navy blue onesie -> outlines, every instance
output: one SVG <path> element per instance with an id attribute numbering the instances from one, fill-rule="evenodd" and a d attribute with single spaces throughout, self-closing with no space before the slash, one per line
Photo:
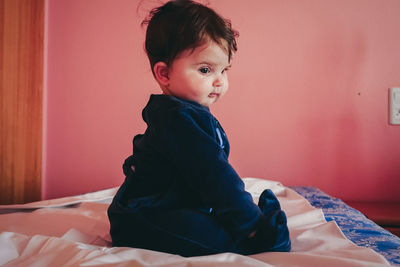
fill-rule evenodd
<path id="1" fill-rule="evenodd" d="M 226 252 L 232 252 L 246 255 L 267 251 L 290 251 L 290 241 L 285 215 L 271 190 L 265 190 L 261 196 L 257 207 L 250 194 L 245 191 L 243 182 L 228 161 L 229 144 L 224 131 L 219 123 L 207 108 L 195 102 L 165 95 L 152 95 L 142 114 L 147 126 L 145 133 L 135 136 L 133 142 L 133 155 L 126 159 L 123 168 L 126 177 L 108 210 L 108 214 L 111 226 L 110 232 L 114 246 L 125 246 L 148 249 L 188 256 L 205 255 Z"/>

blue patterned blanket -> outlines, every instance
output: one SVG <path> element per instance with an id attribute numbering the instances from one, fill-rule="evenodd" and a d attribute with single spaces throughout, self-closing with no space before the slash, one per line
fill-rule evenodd
<path id="1" fill-rule="evenodd" d="M 332 197 L 318 189 L 318 188 L 306 186 L 289 186 L 294 190 L 308 200 L 312 206 L 323 209 L 326 221 L 335 221 L 341 229 L 345 236 L 354 243 L 360 246 L 371 248 L 382 255 L 392 264 L 400 264 L 400 238 L 392 234 L 367 218 L 360 212 L 357 210 L 352 208 L 339 199 Z"/>

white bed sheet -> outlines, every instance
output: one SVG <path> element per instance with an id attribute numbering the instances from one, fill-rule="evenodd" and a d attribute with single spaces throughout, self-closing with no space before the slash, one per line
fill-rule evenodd
<path id="1" fill-rule="evenodd" d="M 390 265 L 384 257 L 370 249 L 356 246 L 344 236 L 334 221 L 326 222 L 321 210 L 313 208 L 304 198 L 292 190 L 277 182 L 253 178 L 245 178 L 246 189 L 251 193 L 256 203 L 261 192 L 266 188 L 270 188 L 277 195 L 283 209 L 287 214 L 292 246 L 291 253 L 269 252 L 246 256 L 230 253 L 225 253 L 207 256 L 186 258 L 179 256 L 142 249 L 128 248 L 110 248 L 109 224 L 106 212 L 108 205 L 117 189 L 115 188 L 77 196 L 37 202 L 21 205 L 0 205 L 0 265 L 5 266 L 308 266 L 386 266 Z"/>

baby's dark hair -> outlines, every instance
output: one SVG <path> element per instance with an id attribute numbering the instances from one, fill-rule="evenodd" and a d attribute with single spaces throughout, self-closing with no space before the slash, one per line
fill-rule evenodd
<path id="1" fill-rule="evenodd" d="M 153 73 L 153 68 L 156 63 L 161 61 L 165 63 L 169 66 L 180 53 L 187 49 L 194 49 L 209 40 L 213 41 L 226 49 L 230 60 L 233 53 L 237 51 L 237 46 L 235 38 L 238 36 L 238 32 L 232 29 L 230 21 L 223 18 L 210 8 L 198 3 L 188 0 L 174 0 L 152 10 L 146 19 L 142 22 L 142 26 L 147 24 L 145 47 Z"/>

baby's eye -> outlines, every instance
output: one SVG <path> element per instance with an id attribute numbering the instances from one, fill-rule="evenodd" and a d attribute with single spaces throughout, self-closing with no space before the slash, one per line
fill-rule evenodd
<path id="1" fill-rule="evenodd" d="M 203 67 L 199 69 L 200 72 L 204 74 L 210 73 L 211 71 L 212 70 L 208 67 Z"/>
<path id="2" fill-rule="evenodd" d="M 222 72 L 222 73 L 226 72 L 230 70 L 230 67 L 225 68 Z"/>

